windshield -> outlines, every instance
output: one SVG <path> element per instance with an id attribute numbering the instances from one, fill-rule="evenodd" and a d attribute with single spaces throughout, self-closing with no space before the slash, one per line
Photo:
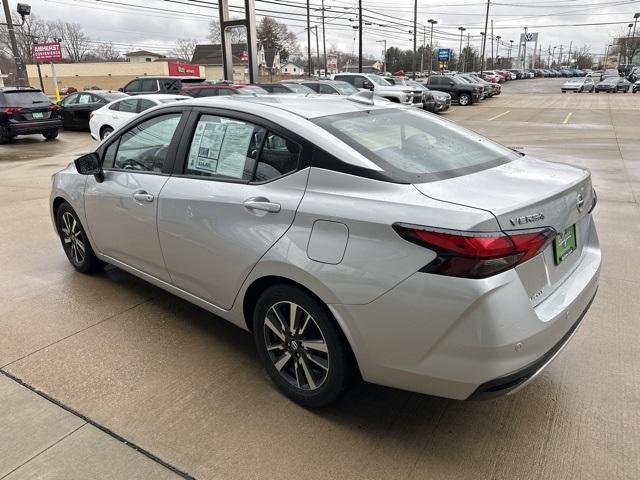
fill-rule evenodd
<path id="1" fill-rule="evenodd" d="M 292 83 L 287 83 L 286 85 L 292 92 L 305 94 L 314 93 L 315 93 L 313 90 L 303 85 Z"/>
<path id="2" fill-rule="evenodd" d="M 338 83 L 334 84 L 335 88 L 343 95 L 351 95 L 358 92 L 359 90 L 352 85 L 348 83 L 344 82 L 345 83 Z"/>
<path id="3" fill-rule="evenodd" d="M 368 75 L 368 78 L 374 83 L 381 86 L 388 86 L 393 85 L 389 82 L 376 75 Z"/>
<path id="4" fill-rule="evenodd" d="M 406 81 L 407 86 L 416 87 L 422 90 L 427 90 L 427 88 L 416 81 L 410 80 L 411 81 Z"/>
<path id="5" fill-rule="evenodd" d="M 612 77 L 610 78 L 605 79 L 602 83 L 609 84 L 617 84 L 619 80 L 619 78 Z"/>
<path id="6" fill-rule="evenodd" d="M 463 175 L 502 164 L 517 158 L 519 154 L 490 140 L 456 125 L 420 111 L 400 109 L 385 109 L 373 111 L 333 115 L 317 119 L 316 123 L 394 176 L 404 181 L 419 183 L 443 179 Z"/>
<path id="7" fill-rule="evenodd" d="M 40 104 L 47 104 L 51 103 L 47 96 L 39 91 L 21 91 L 17 92 L 5 92 L 5 98 L 8 106 L 32 106 Z"/>
<path id="8" fill-rule="evenodd" d="M 238 91 L 241 94 L 268 94 L 268 92 L 264 89 L 260 87 L 256 86 L 244 86 L 246 87 L 239 88 Z"/>
<path id="9" fill-rule="evenodd" d="M 109 102 L 111 102 L 121 98 L 127 97 L 130 96 L 126 94 L 121 92 L 110 92 L 112 93 L 108 93 L 100 94 L 100 96 L 107 100 Z"/>

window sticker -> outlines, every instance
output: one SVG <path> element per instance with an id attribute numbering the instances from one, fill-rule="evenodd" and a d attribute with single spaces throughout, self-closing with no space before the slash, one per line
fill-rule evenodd
<path id="1" fill-rule="evenodd" d="M 213 174 L 217 174 L 219 156 L 225 134 L 226 125 L 216 122 L 200 122 L 197 126 L 192 145 L 190 151 L 188 161 L 188 169 Z"/>

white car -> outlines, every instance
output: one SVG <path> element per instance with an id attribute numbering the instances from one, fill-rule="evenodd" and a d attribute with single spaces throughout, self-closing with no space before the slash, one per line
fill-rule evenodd
<path id="1" fill-rule="evenodd" d="M 92 138 L 96 140 L 102 140 L 123 124 L 127 123 L 130 119 L 142 112 L 158 105 L 191 98 L 187 96 L 166 94 L 151 94 L 147 95 L 139 95 L 117 100 L 110 103 L 94 111 L 91 115 L 89 125 Z"/>

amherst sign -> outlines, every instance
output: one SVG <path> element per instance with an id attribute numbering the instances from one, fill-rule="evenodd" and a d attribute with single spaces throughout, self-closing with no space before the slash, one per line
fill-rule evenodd
<path id="1" fill-rule="evenodd" d="M 60 42 L 47 42 L 45 43 L 38 43 L 32 45 L 32 56 L 35 61 L 40 62 L 45 62 L 58 61 L 62 60 L 62 51 Z"/>

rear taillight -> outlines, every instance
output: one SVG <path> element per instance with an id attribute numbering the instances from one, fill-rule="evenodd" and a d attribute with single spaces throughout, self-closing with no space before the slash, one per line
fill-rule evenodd
<path id="1" fill-rule="evenodd" d="M 392 227 L 402 238 L 436 252 L 437 257 L 420 271 L 442 275 L 476 279 L 485 278 L 500 273 L 532 258 L 545 249 L 557 234 L 553 228 L 522 232 L 517 231 L 505 233 L 501 232 L 488 233 L 432 230 L 426 227 L 404 224 L 396 224 Z"/>
<path id="2" fill-rule="evenodd" d="M 595 189 L 592 189 L 592 195 L 593 199 L 592 204 L 589 210 L 588 209 L 588 214 L 592 213 L 595 208 L 597 204 L 597 195 Z"/>
<path id="3" fill-rule="evenodd" d="M 20 112 L 22 109 L 22 107 L 15 107 L 11 106 L 9 107 L 5 107 L 3 110 L 4 113 L 8 115 L 11 115 Z"/>

